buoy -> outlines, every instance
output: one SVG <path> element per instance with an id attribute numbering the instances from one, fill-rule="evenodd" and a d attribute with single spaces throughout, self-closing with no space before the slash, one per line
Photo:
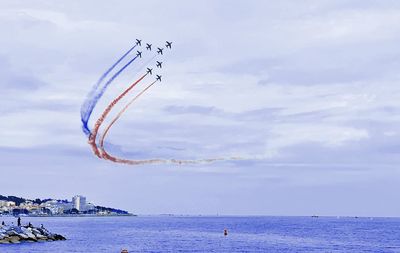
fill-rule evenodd
<path id="1" fill-rule="evenodd" d="M 224 236 L 227 236 L 228 234 L 228 230 L 226 229 L 224 229 Z"/>

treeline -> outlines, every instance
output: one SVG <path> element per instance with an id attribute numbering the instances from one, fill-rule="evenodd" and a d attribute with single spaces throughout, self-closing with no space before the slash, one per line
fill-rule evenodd
<path id="1" fill-rule="evenodd" d="M 34 203 L 39 204 L 39 205 L 48 201 L 52 200 L 54 200 L 50 198 L 42 199 L 37 198 L 33 200 L 32 199 L 28 199 L 20 197 L 12 196 L 6 196 L 0 195 L 0 200 L 9 201 L 15 202 L 18 207 L 21 203 L 27 202 L 25 201 L 30 201 Z M 56 200 L 63 203 L 68 203 L 68 200 Z"/>
<path id="2" fill-rule="evenodd" d="M 6 196 L 0 195 L 0 200 L 9 201 L 15 202 L 17 206 L 18 205 L 19 205 L 27 200 L 28 199 L 20 198 L 22 197 L 10 196 Z"/>
<path id="3" fill-rule="evenodd" d="M 126 215 L 129 214 L 128 212 L 123 210 L 106 207 L 100 206 L 95 206 L 96 210 L 98 211 L 105 212 L 109 212 L 113 213 L 122 214 Z"/>

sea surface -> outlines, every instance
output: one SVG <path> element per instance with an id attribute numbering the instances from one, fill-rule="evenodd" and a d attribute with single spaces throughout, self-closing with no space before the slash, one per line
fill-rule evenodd
<path id="1" fill-rule="evenodd" d="M 126 249 L 130 252 L 320 252 L 400 252 L 400 218 L 388 218 L 320 217 L 316 218 L 308 217 L 199 217 L 173 216 L 139 216 L 137 217 L 64 217 L 44 218 L 22 217 L 22 223 L 30 221 L 36 226 L 42 224 L 52 232 L 58 233 L 68 237 L 67 241 L 32 243 L 25 243 L 13 245 L 0 245 L 0 253 L 57 253 L 81 252 L 106 253 L 120 253 L 122 249 Z M 0 217 L 7 222 L 16 221 L 13 217 Z M 228 228 L 228 235 L 224 237 L 223 230 Z"/>

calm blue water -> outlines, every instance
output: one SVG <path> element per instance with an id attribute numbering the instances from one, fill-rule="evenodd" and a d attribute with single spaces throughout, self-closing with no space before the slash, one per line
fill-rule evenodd
<path id="1" fill-rule="evenodd" d="M 400 219 L 396 218 L 339 218 L 283 217 L 110 217 L 88 218 L 31 218 L 25 217 L 22 222 L 30 221 L 35 225 L 44 224 L 50 231 L 62 234 L 67 237 L 68 241 L 39 243 L 27 243 L 16 245 L 0 245 L 0 253 L 22 252 L 26 253 L 75 252 L 118 253 L 124 248 L 132 252 L 358 252 L 400 252 Z M 229 236 L 223 237 L 223 231 L 224 227 L 229 230 Z M 0 218 L 4 220 L 10 220 L 10 218 Z"/>

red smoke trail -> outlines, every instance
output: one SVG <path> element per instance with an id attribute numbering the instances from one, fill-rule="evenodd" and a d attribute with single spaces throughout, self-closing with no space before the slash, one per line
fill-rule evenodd
<path id="1" fill-rule="evenodd" d="M 154 81 L 144 89 L 131 100 L 117 115 L 110 123 L 106 128 L 101 138 L 100 139 L 100 147 L 103 158 L 104 156 L 112 158 L 105 150 L 104 147 L 104 140 L 110 129 L 113 125 L 120 117 L 130 106 L 133 102 L 134 102 L 145 92 L 158 81 Z"/>
<path id="2" fill-rule="evenodd" d="M 111 155 L 105 150 L 104 145 L 104 141 L 109 131 L 113 125 L 130 106 L 144 93 L 158 81 L 154 81 L 144 89 L 131 100 L 114 118 L 106 128 L 103 134 L 100 139 L 100 143 L 101 157 L 105 159 L 109 160 L 113 162 L 132 165 L 153 164 L 164 164 L 168 163 L 179 164 L 191 164 L 208 163 L 225 160 L 227 159 L 231 160 L 235 160 L 240 159 L 236 157 L 226 158 L 213 158 L 209 159 L 191 160 L 164 159 L 156 159 L 136 160 L 132 160 L 115 157 Z"/>
<path id="3" fill-rule="evenodd" d="M 122 93 L 108 105 L 108 106 L 97 121 L 93 130 L 89 137 L 89 141 L 88 141 L 91 146 L 94 153 L 100 158 L 102 158 L 102 157 L 98 149 L 96 142 L 98 131 L 101 125 L 104 121 L 106 117 L 112 109 L 127 93 L 148 75 L 148 73 L 146 73 L 133 83 Z"/>

